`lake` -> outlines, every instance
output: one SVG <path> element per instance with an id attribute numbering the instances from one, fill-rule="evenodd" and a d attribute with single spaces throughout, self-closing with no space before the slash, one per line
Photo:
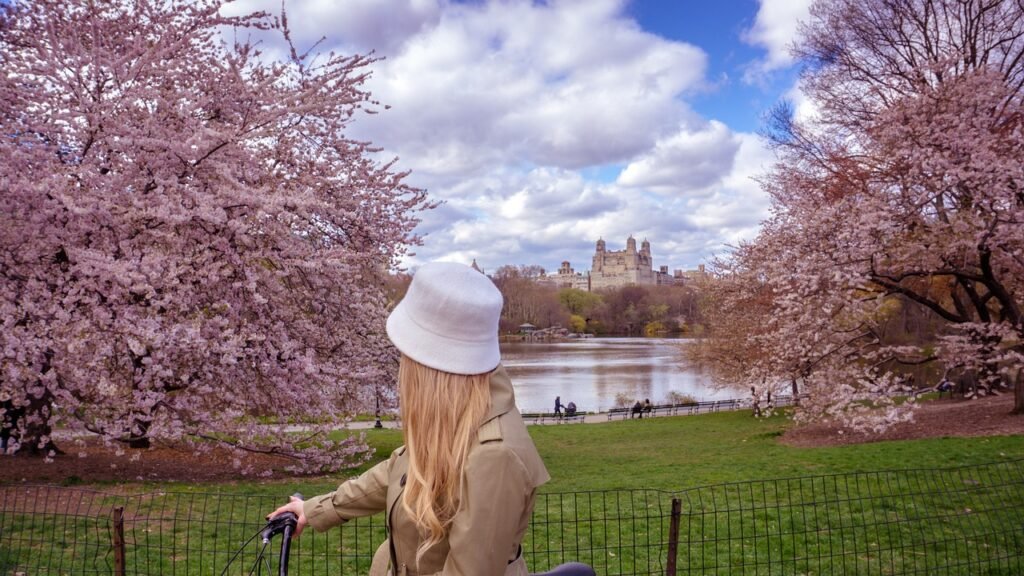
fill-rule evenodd
<path id="1" fill-rule="evenodd" d="M 648 398 L 655 404 L 663 403 L 672 391 L 690 396 L 697 400 L 723 399 L 741 397 L 739 390 L 720 390 L 713 387 L 709 377 L 686 364 L 681 350 L 690 343 L 685 339 L 643 338 L 592 338 L 549 342 L 517 342 L 501 344 L 502 360 L 510 375 L 515 389 L 517 404 L 522 412 L 549 412 L 553 410 L 555 397 L 560 395 L 563 405 L 573 400 L 581 411 L 604 411 L 614 406 L 617 393 L 625 393 L 631 398 L 641 400 Z"/>

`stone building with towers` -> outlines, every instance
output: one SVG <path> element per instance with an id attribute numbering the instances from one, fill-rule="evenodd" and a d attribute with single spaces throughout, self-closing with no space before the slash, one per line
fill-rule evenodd
<path id="1" fill-rule="evenodd" d="M 631 235 L 627 240 L 626 249 L 621 251 L 611 251 L 607 249 L 605 241 L 601 238 L 597 241 L 591 269 L 591 290 L 598 290 L 632 284 L 637 285 L 648 285 L 657 283 L 652 266 L 650 244 L 646 239 L 642 242 L 640 250 L 637 250 L 636 240 Z"/>
<path id="2" fill-rule="evenodd" d="M 631 235 L 627 240 L 625 250 L 617 251 L 609 251 L 603 238 L 597 241 L 590 272 L 576 272 L 571 266 L 569 261 L 563 261 L 557 273 L 544 275 L 537 279 L 539 283 L 560 288 L 574 288 L 587 291 L 595 291 L 632 285 L 663 285 L 684 284 L 692 273 L 676 270 L 670 275 L 667 265 L 654 270 L 650 242 L 644 238 L 638 251 L 636 241 Z"/>

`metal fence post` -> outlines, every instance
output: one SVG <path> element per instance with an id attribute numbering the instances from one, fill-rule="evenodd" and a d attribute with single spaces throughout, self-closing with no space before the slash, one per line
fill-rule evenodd
<path id="1" fill-rule="evenodd" d="M 113 546 L 115 570 L 115 576 L 126 576 L 125 555 L 124 522 L 123 518 L 124 507 L 115 507 L 112 514 L 113 527 L 112 542 Z"/>
<path id="2" fill-rule="evenodd" d="M 681 500 L 677 498 L 672 498 L 668 545 L 668 556 L 666 564 L 666 576 L 676 576 L 676 568 L 678 548 L 681 511 Z"/>

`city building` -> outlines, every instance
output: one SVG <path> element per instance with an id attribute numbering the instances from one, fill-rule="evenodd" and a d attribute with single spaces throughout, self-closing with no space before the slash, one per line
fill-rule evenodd
<path id="1" fill-rule="evenodd" d="M 571 266 L 569 261 L 563 261 L 557 273 L 544 275 L 538 281 L 541 283 L 554 286 L 558 288 L 572 288 L 590 292 L 590 279 L 589 274 L 579 273 L 575 272 Z"/>
<path id="2" fill-rule="evenodd" d="M 627 238 L 625 250 L 617 251 L 608 250 L 604 239 L 598 239 L 592 261 L 592 269 L 588 272 L 576 272 L 568 261 L 563 261 L 557 273 L 549 274 L 542 273 L 534 279 L 537 283 L 560 288 L 572 288 L 587 291 L 594 291 L 617 288 L 630 285 L 681 285 L 692 282 L 704 274 L 704 265 L 700 265 L 698 270 L 691 271 L 675 270 L 670 274 L 668 266 L 660 266 L 656 271 L 653 267 L 653 260 L 650 242 L 644 238 L 638 251 L 636 241 L 632 236 Z M 474 259 L 472 266 L 476 269 L 481 270 Z"/>
<path id="3" fill-rule="evenodd" d="M 603 238 L 597 241 L 590 276 L 590 289 L 594 291 L 631 285 L 668 285 L 681 283 L 682 271 L 676 271 L 675 275 L 670 275 L 666 265 L 654 271 L 650 242 L 644 238 L 638 251 L 636 245 L 636 240 L 631 236 L 627 239 L 625 251 L 609 251 Z"/>

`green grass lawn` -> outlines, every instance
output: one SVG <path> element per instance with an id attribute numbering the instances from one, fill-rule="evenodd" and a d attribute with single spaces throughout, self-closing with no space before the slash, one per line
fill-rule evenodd
<path id="1" fill-rule="evenodd" d="M 553 479 L 543 490 L 549 492 L 647 488 L 672 491 L 712 484 L 802 476 L 912 468 L 949 467 L 1024 458 L 1024 436 L 953 438 L 879 442 L 836 447 L 798 448 L 780 444 L 779 437 L 791 423 L 783 414 L 756 420 L 746 410 L 703 415 L 625 420 L 592 425 L 565 425 L 533 426 L 528 429 Z M 338 474 L 339 480 L 357 473 L 384 458 L 402 442 L 400 432 L 395 430 L 369 430 L 366 437 L 378 452 L 372 461 L 359 469 Z M 310 493 L 331 488 L 331 482 L 309 481 L 303 491 Z M 304 481 L 284 481 L 290 487 Z"/>
<path id="2" fill-rule="evenodd" d="M 543 487 L 525 546 L 535 570 L 571 559 L 593 563 L 601 574 L 665 574 L 666 532 L 673 497 L 682 501 L 683 522 L 678 560 L 681 574 L 921 574 L 952 565 L 944 574 L 1019 575 L 1024 549 L 1022 466 L 1011 461 L 1024 459 L 1024 436 L 880 442 L 827 448 L 795 448 L 780 444 L 779 437 L 790 423 L 783 414 L 756 420 L 744 411 L 691 416 L 650 418 L 589 425 L 532 426 L 529 430 L 553 478 Z M 310 496 L 327 491 L 389 455 L 401 442 L 400 431 L 370 429 L 365 434 L 377 453 L 365 466 L 326 477 L 249 480 L 218 484 L 150 483 L 128 486 L 97 485 L 73 487 L 132 494 L 126 501 L 130 573 L 199 575 L 218 571 L 274 503 L 297 491 Z M 8 568 L 32 568 L 26 573 L 103 573 L 109 566 L 109 512 L 74 517 L 5 511 L 6 502 L 43 502 L 52 507 L 68 499 L 67 493 L 26 496 L 17 486 L 0 487 L 0 575 Z M 371 552 L 384 536 L 379 515 L 328 533 L 300 539 L 294 564 L 298 574 L 365 574 Z M 966 472 L 874 474 L 886 470 L 942 469 L 1000 462 L 1008 464 Z M 119 497 L 84 497 L 99 510 L 108 510 Z"/>
<path id="3" fill-rule="evenodd" d="M 782 445 L 778 438 L 790 423 L 782 414 L 760 420 L 753 418 L 745 410 L 696 416 L 668 417 L 613 422 L 600 425 L 531 427 L 530 432 L 553 478 L 546 490 L 557 491 L 597 490 L 621 488 L 654 488 L 673 491 L 710 484 L 800 476 L 912 468 L 947 467 L 1024 458 L 1024 436 L 973 438 L 943 438 L 922 440 L 882 442 L 823 448 L 799 448 Z"/>
<path id="4" fill-rule="evenodd" d="M 677 491 L 704 485 L 814 475 L 915 468 L 941 468 L 1024 458 L 1024 436 L 1002 436 L 975 438 L 946 437 L 933 439 L 877 442 L 835 447 L 805 448 L 785 446 L 778 439 L 791 423 L 785 414 L 756 419 L 747 410 L 690 416 L 664 417 L 585 424 L 532 426 L 528 429 L 553 479 L 542 490 L 552 492 L 624 489 L 651 489 Z M 339 483 L 383 460 L 402 443 L 401 431 L 390 429 L 367 429 L 364 434 L 376 454 L 363 466 L 322 477 L 292 477 L 279 473 L 267 479 L 253 480 L 243 478 L 231 483 L 145 483 L 135 486 L 139 489 L 231 493 L 287 495 L 298 491 L 309 496 L 331 490 Z M 100 489 L 113 485 L 100 483 L 91 486 Z"/>

